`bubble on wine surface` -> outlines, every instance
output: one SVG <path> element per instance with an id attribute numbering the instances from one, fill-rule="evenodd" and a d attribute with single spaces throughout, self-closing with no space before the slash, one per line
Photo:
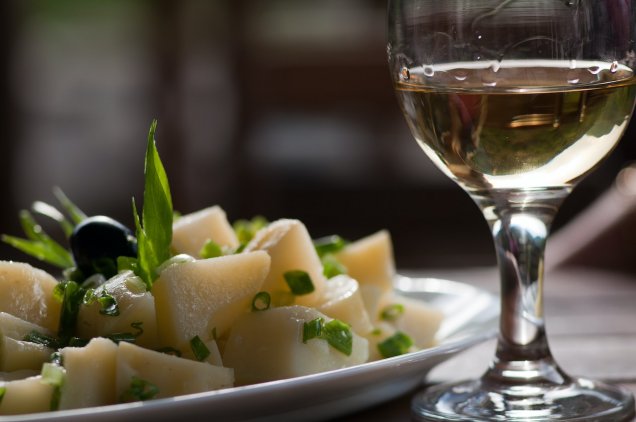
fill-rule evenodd
<path id="1" fill-rule="evenodd" d="M 596 75 L 600 73 L 601 71 L 601 67 L 599 66 L 592 66 L 588 68 L 588 70 L 592 75 Z"/>
<path id="2" fill-rule="evenodd" d="M 433 77 L 435 74 L 435 70 L 432 66 L 428 65 L 424 65 L 426 66 L 423 66 L 423 72 L 426 77 Z"/>

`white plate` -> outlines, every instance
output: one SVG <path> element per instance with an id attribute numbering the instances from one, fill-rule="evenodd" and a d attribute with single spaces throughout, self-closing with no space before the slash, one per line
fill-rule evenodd
<path id="1" fill-rule="evenodd" d="M 396 397 L 416 387 L 433 367 L 457 353 L 492 337 L 496 334 L 499 307 L 496 298 L 489 293 L 466 284 L 438 279 L 398 276 L 395 281 L 396 290 L 405 295 L 421 299 L 442 310 L 446 314 L 438 335 L 439 343 L 437 347 L 344 369 L 290 379 L 191 395 L 150 401 L 73 410 L 14 416 L 0 417 L 0 421 L 23 421 L 106 422 L 179 420 L 196 421 L 200 420 L 233 421 L 247 421 L 324 420 L 368 407 Z"/>

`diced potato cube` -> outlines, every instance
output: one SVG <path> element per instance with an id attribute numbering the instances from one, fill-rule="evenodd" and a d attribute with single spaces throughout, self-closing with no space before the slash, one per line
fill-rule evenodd
<path id="1" fill-rule="evenodd" d="M 265 252 L 256 251 L 171 265 L 163 271 L 153 285 L 152 292 L 155 296 L 159 336 L 162 347 L 173 347 L 186 354 L 190 348 L 189 341 L 197 335 L 204 341 L 212 339 L 214 330 L 218 337 L 223 337 L 239 314 L 250 311 L 253 298 L 262 288 L 262 284 L 269 270 L 270 258 Z"/>
<path id="2" fill-rule="evenodd" d="M 155 300 L 151 293 L 147 291 L 143 281 L 130 271 L 124 271 L 110 279 L 94 291 L 98 297 L 103 290 L 115 299 L 120 315 L 108 315 L 102 313 L 102 306 L 97 300 L 88 305 L 81 305 L 78 315 L 77 326 L 77 332 L 80 337 L 89 338 L 120 333 L 137 334 L 141 328 L 142 332 L 134 341 L 141 346 L 153 348 L 158 346 L 155 307 Z"/>
<path id="3" fill-rule="evenodd" d="M 51 403 L 54 387 L 48 384 L 42 382 L 42 377 L 39 375 L 27 378 L 5 382 L 0 382 L 0 387 L 5 388 L 5 392 L 0 404 L 0 415 L 8 415 L 32 413 L 45 412 L 51 410 Z"/>
<path id="4" fill-rule="evenodd" d="M 348 244 L 340 251 L 335 254 L 336 259 L 342 263 L 347 269 L 347 274 L 358 281 L 361 286 L 372 285 L 379 287 L 383 291 L 391 291 L 393 287 L 393 279 L 395 275 L 395 267 L 392 243 L 388 230 L 382 230 L 373 234 Z"/>
<path id="5" fill-rule="evenodd" d="M 350 325 L 355 332 L 359 334 L 364 335 L 373 329 L 371 322 L 361 295 L 358 282 L 347 275 L 338 275 L 326 281 L 326 288 L 321 303 L 316 306 L 318 310 L 332 318 L 338 319 Z"/>
<path id="6" fill-rule="evenodd" d="M 443 318 L 443 313 L 439 310 L 420 300 L 403 296 L 398 294 L 393 294 L 385 297 L 384 301 L 381 305 L 379 312 L 388 311 L 391 317 L 385 317 L 384 320 L 393 326 L 396 330 L 407 334 L 413 341 L 416 347 L 420 349 L 431 347 L 435 345 L 435 335 L 438 330 Z"/>
<path id="7" fill-rule="evenodd" d="M 66 379 L 62 386 L 60 401 L 60 409 L 70 409 L 113 404 L 117 402 L 115 387 L 116 373 L 117 346 L 112 340 L 97 337 L 92 339 L 85 347 L 66 347 L 60 350 L 66 371 Z"/>
<path id="8" fill-rule="evenodd" d="M 5 372 L 14 371 L 25 369 L 39 370 L 44 362 L 48 361 L 51 354 L 54 350 L 42 344 L 26 341 L 24 341 L 24 337 L 34 332 L 48 336 L 52 335 L 50 331 L 45 328 L 29 322 L 4 312 L 0 312 L 0 370 Z"/>
<path id="9" fill-rule="evenodd" d="M 172 248 L 175 254 L 185 253 L 194 257 L 198 257 L 202 248 L 208 240 L 212 240 L 219 245 L 234 249 L 239 246 L 239 242 L 233 229 L 227 219 L 226 214 L 222 208 L 218 206 L 213 206 L 179 217 L 173 225 Z"/>
<path id="10" fill-rule="evenodd" d="M 325 279 L 321 262 L 318 256 L 309 233 L 303 223 L 298 220 L 288 219 L 281 219 L 271 223 L 266 227 L 258 231 L 246 247 L 244 251 L 264 250 L 271 256 L 271 269 L 263 285 L 262 290 L 269 292 L 275 305 L 283 305 L 292 292 L 284 278 L 284 273 L 295 270 L 300 270 L 308 273 L 313 283 L 315 290 L 311 293 L 294 297 L 294 303 L 299 305 L 312 306 L 318 302 L 323 294 L 325 287 Z M 284 298 L 281 302 L 280 298 Z"/>
<path id="11" fill-rule="evenodd" d="M 234 368 L 237 385 L 249 384 L 288 378 L 310 374 L 361 364 L 368 360 L 368 341 L 352 331 L 352 352 L 349 356 L 329 345 L 324 338 L 313 338 L 303 343 L 303 324 L 322 317 L 327 324 L 332 319 L 314 309 L 300 306 L 278 307 L 244 314 L 233 326 L 223 352 L 224 365 Z"/>
<path id="12" fill-rule="evenodd" d="M 0 261 L 0 299 L 0 312 L 5 312 L 30 322 L 46 328 L 52 332 L 57 332 L 60 317 L 61 303 L 53 297 L 53 291 L 58 282 L 53 276 L 42 270 L 33 267 L 29 264 L 9 261 Z"/>
<path id="13" fill-rule="evenodd" d="M 0 371 L 5 371 L 10 372 L 25 369 L 39 370 L 44 362 L 48 361 L 54 350 L 42 344 L 14 339 L 6 336 L 0 336 Z"/>
<path id="14" fill-rule="evenodd" d="M 137 380 L 157 389 L 149 398 L 162 398 L 232 387 L 234 382 L 233 370 L 203 362 L 199 362 L 174 356 L 143 348 L 129 343 L 121 342 L 118 347 L 117 356 L 116 395 L 119 400 L 129 401 L 135 399 L 134 393 L 131 397 L 131 388 Z"/>

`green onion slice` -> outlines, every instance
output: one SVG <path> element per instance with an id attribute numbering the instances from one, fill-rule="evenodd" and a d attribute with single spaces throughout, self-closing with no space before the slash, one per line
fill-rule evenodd
<path id="1" fill-rule="evenodd" d="M 397 331 L 393 336 L 389 337 L 382 342 L 378 343 L 377 347 L 380 353 L 383 358 L 387 358 L 404 354 L 408 352 L 410 348 L 414 344 L 412 339 L 407 335 L 402 332 Z"/>
<path id="2" fill-rule="evenodd" d="M 298 296 L 307 294 L 312 293 L 315 289 L 314 285 L 309 275 L 306 271 L 298 270 L 292 270 L 286 272 L 283 274 L 284 278 L 290 289 L 293 294 Z"/>
<path id="3" fill-rule="evenodd" d="M 190 346 L 196 359 L 199 361 L 203 361 L 210 355 L 210 351 L 198 335 L 193 337 L 190 341 Z"/>
<path id="4" fill-rule="evenodd" d="M 200 258 L 205 259 L 218 257 L 223 256 L 223 251 L 220 245 L 210 239 L 208 239 L 203 246 L 199 252 Z"/>
<path id="5" fill-rule="evenodd" d="M 387 321 L 395 321 L 403 314 L 405 310 L 404 305 L 400 304 L 391 304 L 382 309 L 380 316 L 381 319 Z"/>
<path id="6" fill-rule="evenodd" d="M 348 242 L 341 237 L 337 235 L 332 235 L 323 237 L 313 240 L 313 243 L 317 253 L 321 257 L 327 254 L 332 254 L 342 250 Z"/>
<path id="7" fill-rule="evenodd" d="M 151 399 L 155 397 L 159 392 L 159 388 L 155 385 L 148 381 L 135 376 L 132 376 L 131 382 L 129 388 L 121 396 L 119 401 L 123 402 L 142 401 Z"/>
<path id="8" fill-rule="evenodd" d="M 252 301 L 252 311 L 263 311 L 269 309 L 271 304 L 271 298 L 270 293 L 263 291 L 257 293 L 254 297 Z"/>
<path id="9" fill-rule="evenodd" d="M 323 336 L 331 346 L 348 356 L 352 354 L 353 340 L 353 335 L 349 325 L 339 320 L 335 319 L 323 325 Z"/>
<path id="10" fill-rule="evenodd" d="M 307 343 L 307 341 L 316 338 L 321 338 L 323 323 L 324 322 L 322 318 L 317 318 L 303 324 L 303 337 L 302 339 L 303 343 Z"/>

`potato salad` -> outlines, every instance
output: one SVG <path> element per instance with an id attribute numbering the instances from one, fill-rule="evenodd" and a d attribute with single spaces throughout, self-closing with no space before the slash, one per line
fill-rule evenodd
<path id="1" fill-rule="evenodd" d="M 350 242 L 336 235 L 314 239 L 300 219 L 285 218 L 269 221 L 262 217 L 230 221 L 220 204 L 180 216 L 173 210 L 168 181 L 156 147 L 152 122 L 146 151 L 143 208 L 138 210 L 133 199 L 133 230 L 107 216 L 87 216 L 58 189 L 56 195 L 62 210 L 39 201 L 19 215 L 26 237 L 4 235 L 1 240 L 61 270 L 55 274 L 24 262 L 0 261 L 0 415 L 23 414 L 150 400 L 302 376 L 352 366 L 431 347 L 443 316 L 424 302 L 396 294 L 392 287 L 395 271 L 391 234 L 384 229 Z M 35 217 L 55 220 L 64 232 L 66 243 L 53 240 L 43 229 Z"/>

